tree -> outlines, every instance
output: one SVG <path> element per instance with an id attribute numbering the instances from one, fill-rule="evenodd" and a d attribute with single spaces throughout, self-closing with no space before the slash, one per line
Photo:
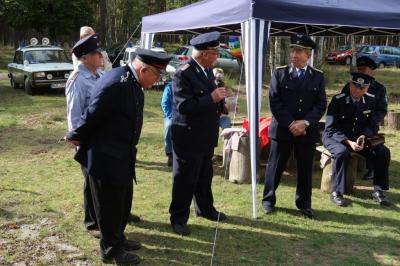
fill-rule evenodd
<path id="1" fill-rule="evenodd" d="M 40 33 L 46 33 L 52 40 L 56 41 L 58 35 L 63 35 L 72 32 L 77 32 L 81 26 L 91 24 L 94 20 L 94 16 L 92 7 L 89 0 L 56 1 L 50 0 L 1 0 L 3 5 L 3 10 L 0 11 L 8 15 L 3 17 L 6 23 L 18 30 L 26 30 L 33 29 Z"/>

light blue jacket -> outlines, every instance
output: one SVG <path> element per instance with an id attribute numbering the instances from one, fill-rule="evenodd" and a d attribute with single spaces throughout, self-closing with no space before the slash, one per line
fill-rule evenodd
<path id="1" fill-rule="evenodd" d="M 164 114 L 164 117 L 167 118 L 172 119 L 173 109 L 173 100 L 172 83 L 167 83 L 167 85 L 165 86 L 161 102 L 161 106 Z"/>

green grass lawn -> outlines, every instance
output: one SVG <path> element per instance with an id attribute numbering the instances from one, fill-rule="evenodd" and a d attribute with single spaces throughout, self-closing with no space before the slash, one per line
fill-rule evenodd
<path id="1" fill-rule="evenodd" d="M 30 97 L 21 90 L 10 89 L 7 79 L 0 82 L 0 266 L 24 262 L 28 265 L 83 265 L 83 261 L 91 265 L 101 265 L 98 256 L 98 241 L 85 232 L 82 220 L 82 187 L 83 179 L 78 163 L 73 160 L 73 147 L 58 141 L 66 132 L 65 98 L 63 94 L 48 93 Z M 277 213 L 268 217 L 264 215 L 260 203 L 258 207 L 258 220 L 252 220 L 251 186 L 231 184 L 220 176 L 221 169 L 217 169 L 213 184 L 213 188 L 216 207 L 230 216 L 228 221 L 219 225 L 213 265 L 400 265 L 400 216 L 399 212 L 400 194 L 400 139 L 397 131 L 384 130 L 387 134 L 387 144 L 392 150 L 392 161 L 390 170 L 391 190 L 387 194 L 396 205 L 388 208 L 378 207 L 370 197 L 370 182 L 357 180 L 357 184 L 367 188 L 357 190 L 350 198 L 353 204 L 347 208 L 336 207 L 330 201 L 328 195 L 319 190 L 321 171 L 315 171 L 313 179 L 313 207 L 316 211 L 316 220 L 306 220 L 299 215 L 294 203 L 295 177 L 289 175 L 285 176 L 277 192 Z M 210 265 L 216 223 L 195 217 L 192 211 L 189 221 L 192 232 L 191 237 L 176 236 L 170 231 L 168 209 L 171 196 L 172 173 L 170 168 L 166 167 L 162 141 L 163 121 L 160 105 L 161 91 L 145 91 L 145 102 L 144 125 L 138 151 L 137 175 L 139 184 L 135 187 L 133 212 L 144 220 L 138 224 L 129 224 L 126 229 L 127 238 L 141 241 L 144 247 L 136 253 L 143 259 L 142 265 Z M 246 106 L 242 95 L 240 102 L 240 116 L 244 115 Z M 258 199 L 261 200 L 263 185 L 257 184 Z M 220 154 L 221 147 L 216 150 Z M 264 103 L 263 110 L 267 110 Z"/>

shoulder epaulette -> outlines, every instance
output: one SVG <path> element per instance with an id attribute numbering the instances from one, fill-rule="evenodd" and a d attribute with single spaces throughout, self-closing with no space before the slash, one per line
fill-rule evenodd
<path id="1" fill-rule="evenodd" d="M 182 69 L 180 70 L 184 71 L 190 67 L 190 64 L 186 64 L 180 68 Z"/>
<path id="2" fill-rule="evenodd" d="M 367 92 L 366 93 L 367 96 L 375 98 L 375 95 Z"/>
<path id="3" fill-rule="evenodd" d="M 346 94 L 345 93 L 341 93 L 341 94 L 335 96 L 336 99 L 339 99 L 345 96 Z"/>
<path id="4" fill-rule="evenodd" d="M 75 80 L 77 77 L 79 73 L 79 70 L 75 70 L 70 74 L 69 79 L 71 80 Z"/>
<path id="5" fill-rule="evenodd" d="M 275 67 L 277 68 L 275 69 L 280 69 L 285 68 L 288 66 L 286 65 L 282 66 Z"/>
<path id="6" fill-rule="evenodd" d="M 322 73 L 323 73 L 323 71 L 314 67 L 310 67 L 312 66 L 309 67 L 316 71 Z"/>

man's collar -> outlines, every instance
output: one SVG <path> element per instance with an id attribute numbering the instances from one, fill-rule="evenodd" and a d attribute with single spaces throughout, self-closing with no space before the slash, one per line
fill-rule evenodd
<path id="1" fill-rule="evenodd" d="M 194 63 L 195 61 L 197 65 L 198 65 L 204 72 L 206 68 L 199 63 L 196 59 L 192 57 L 192 58 L 194 61 Z"/>
<path id="2" fill-rule="evenodd" d="M 299 73 L 299 70 L 301 69 L 298 68 L 294 66 L 292 65 L 294 64 L 290 64 L 289 71 L 289 73 L 293 73 L 291 72 L 296 71 L 296 73 Z M 307 63 L 303 68 L 300 68 L 303 69 L 304 69 L 305 73 L 306 73 L 306 72 L 308 65 Z"/>
<path id="3" fill-rule="evenodd" d="M 139 78 L 134 68 L 133 67 L 131 62 L 127 64 L 129 65 L 128 66 L 133 74 L 136 80 L 139 82 Z"/>
<path id="4" fill-rule="evenodd" d="M 96 76 L 97 75 L 93 74 L 83 63 L 78 65 L 79 72 L 86 78 L 90 78 L 91 77 L 96 78 Z M 97 70 L 96 73 L 99 73 L 99 70 Z M 100 74 L 102 74 L 101 71 Z"/>

